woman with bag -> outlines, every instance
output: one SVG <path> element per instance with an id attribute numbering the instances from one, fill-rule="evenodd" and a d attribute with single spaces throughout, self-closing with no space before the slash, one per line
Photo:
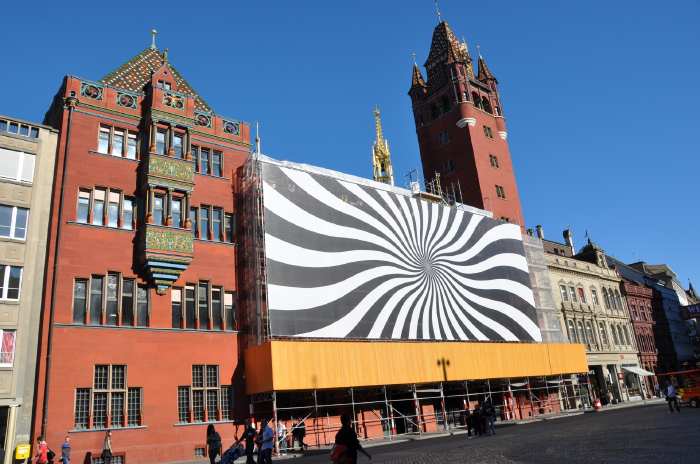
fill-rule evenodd
<path id="1" fill-rule="evenodd" d="M 331 452 L 331 460 L 336 464 L 357 464 L 358 451 L 362 452 L 368 459 L 372 459 L 370 455 L 366 452 L 359 442 L 356 432 L 352 427 L 352 422 L 351 417 L 347 414 L 342 414 L 341 419 L 342 428 L 337 433 L 335 439 L 335 444 Z"/>
<path id="2" fill-rule="evenodd" d="M 214 424 L 209 424 L 207 428 L 206 438 L 207 446 L 207 450 L 210 461 L 211 464 L 215 464 L 216 457 L 221 454 L 222 443 L 220 435 L 215 429 Z"/>
<path id="3" fill-rule="evenodd" d="M 102 457 L 104 464 L 111 464 L 112 455 L 112 450 L 111 437 L 112 435 L 111 430 L 107 430 L 106 433 L 103 444 Z"/>

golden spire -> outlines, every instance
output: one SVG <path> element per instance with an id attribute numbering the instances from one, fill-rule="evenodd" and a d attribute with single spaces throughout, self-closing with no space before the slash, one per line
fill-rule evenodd
<path id="1" fill-rule="evenodd" d="M 393 171 L 388 143 L 384 138 L 382 128 L 379 109 L 376 105 L 374 110 L 375 124 L 375 140 L 372 149 L 373 173 L 373 177 L 375 181 L 381 182 L 394 185 Z"/>

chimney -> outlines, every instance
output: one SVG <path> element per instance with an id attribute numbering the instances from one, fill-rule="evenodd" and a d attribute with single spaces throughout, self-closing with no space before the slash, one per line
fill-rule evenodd
<path id="1" fill-rule="evenodd" d="M 568 228 L 563 231 L 563 235 L 566 245 L 572 249 L 572 252 L 574 249 L 573 237 L 571 229 Z"/>
<path id="2" fill-rule="evenodd" d="M 537 237 L 540 239 L 544 239 L 544 235 L 542 226 L 541 225 L 537 225 L 536 228 Z"/>

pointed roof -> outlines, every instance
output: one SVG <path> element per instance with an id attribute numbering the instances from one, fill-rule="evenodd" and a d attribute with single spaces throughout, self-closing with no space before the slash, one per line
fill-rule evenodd
<path id="1" fill-rule="evenodd" d="M 162 67 L 167 62 L 180 92 L 186 94 L 191 95 L 195 100 L 195 107 L 200 110 L 211 112 L 211 107 L 196 92 L 177 70 L 174 66 L 167 61 L 167 52 L 160 53 L 155 47 L 149 47 L 141 52 L 119 67 L 102 78 L 101 82 L 108 85 L 137 92 L 143 91 L 144 87 L 150 82 L 153 73 Z"/>
<path id="2" fill-rule="evenodd" d="M 689 287 L 687 293 L 693 298 L 697 300 L 699 300 L 700 298 L 696 292 L 691 281 L 689 279 Z"/>
<path id="3" fill-rule="evenodd" d="M 425 63 L 426 68 L 430 64 L 438 62 L 452 62 L 459 61 L 466 62 L 468 57 L 465 46 L 460 43 L 446 21 L 442 21 L 434 28 L 429 55 Z"/>
<path id="4" fill-rule="evenodd" d="M 489 80 L 493 80 L 497 82 L 497 80 L 488 67 L 484 58 L 480 54 L 478 61 L 478 74 L 477 79 L 483 82 L 485 82 Z"/>
<path id="5" fill-rule="evenodd" d="M 414 62 L 412 73 L 412 77 L 411 88 L 413 88 L 417 86 L 423 87 L 427 86 L 421 72 L 417 64 L 415 63 Z"/>

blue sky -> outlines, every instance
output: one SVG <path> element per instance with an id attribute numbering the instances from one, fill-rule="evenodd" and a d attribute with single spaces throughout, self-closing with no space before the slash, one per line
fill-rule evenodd
<path id="1" fill-rule="evenodd" d="M 700 287 L 698 232 L 700 228 L 698 192 L 700 107 L 700 7 L 697 1 L 577 2 L 510 1 L 494 3 L 441 0 L 440 9 L 458 37 L 464 36 L 473 50 L 477 42 L 499 81 L 511 148 L 527 225 L 543 224 L 546 237 L 561 241 L 561 229 L 572 226 L 577 247 L 583 245 L 585 230 L 610 253 L 626 261 L 668 262 L 686 286 L 689 277 Z M 310 163 L 363 176 L 371 176 L 370 148 L 373 137 L 372 109 L 376 103 L 382 108 L 385 135 L 390 141 L 397 181 L 420 164 L 408 92 L 413 51 L 421 64 L 426 58 L 436 20 L 432 1 L 263 1 L 187 2 L 120 2 L 114 4 L 77 1 L 68 4 L 7 2 L 0 17 L 3 64 L 0 80 L 4 95 L 0 113 L 40 121 L 65 73 L 97 80 L 150 44 L 150 28 L 159 29 L 158 47 L 169 48 L 170 60 L 219 114 L 261 123 L 264 152 L 278 158 Z"/>

